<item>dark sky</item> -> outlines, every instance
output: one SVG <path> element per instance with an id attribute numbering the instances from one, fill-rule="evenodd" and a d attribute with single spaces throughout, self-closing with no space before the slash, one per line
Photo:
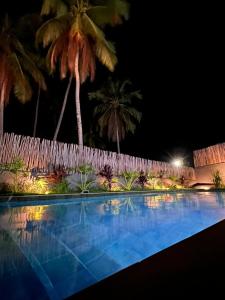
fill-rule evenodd
<path id="1" fill-rule="evenodd" d="M 142 90 L 143 100 L 139 107 L 143 114 L 142 121 L 134 136 L 129 136 L 121 145 L 122 152 L 152 159 L 167 160 L 174 154 L 181 154 L 187 156 L 188 161 L 192 150 L 218 143 L 225 141 L 223 100 L 224 102 L 224 36 L 221 12 L 222 8 L 214 6 L 199 5 L 182 2 L 179 6 L 157 1 L 158 4 L 152 4 L 147 1 L 132 0 L 130 20 L 112 32 L 110 30 L 109 35 L 116 43 L 119 62 L 114 76 L 121 78 L 130 78 L 135 88 Z M 13 99 L 7 109 L 6 130 L 27 134 L 32 134 L 32 125 L 34 101 L 26 105 L 17 104 Z M 51 116 L 56 106 L 52 105 L 52 93 L 51 96 L 43 96 L 42 109 L 40 113 L 38 136 L 50 138 L 53 134 L 56 116 Z M 85 102 L 87 92 L 99 86 L 108 73 L 103 67 L 99 66 L 94 84 L 84 84 L 83 89 L 83 120 L 86 126 L 91 119 L 90 113 Z M 75 122 L 70 114 L 73 109 L 73 99 L 67 109 L 67 110 L 60 136 L 61 141 L 74 142 Z M 31 1 L 12 1 L 15 14 L 26 12 L 32 12 L 33 6 L 24 8 L 22 3 L 31 3 Z M 59 90 L 64 91 L 66 82 L 57 82 L 52 79 L 50 86 L 54 87 L 53 94 L 57 97 Z M 111 144 L 110 149 L 115 150 L 115 146 Z M 18 9 L 14 6 L 19 5 Z"/>

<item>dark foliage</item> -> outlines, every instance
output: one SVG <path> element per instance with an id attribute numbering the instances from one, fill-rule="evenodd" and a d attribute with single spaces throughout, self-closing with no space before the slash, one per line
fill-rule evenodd
<path id="1" fill-rule="evenodd" d="M 158 174 L 158 178 L 162 179 L 165 174 L 165 171 L 164 170 L 160 170 Z"/>
<path id="2" fill-rule="evenodd" d="M 139 176 L 137 180 L 137 183 L 142 187 L 140 188 L 144 189 L 144 187 L 148 180 L 146 175 L 145 174 L 143 170 L 141 170 Z"/>
<path id="3" fill-rule="evenodd" d="M 105 178 L 107 182 L 108 186 L 108 188 L 110 191 L 112 187 L 113 171 L 113 170 L 111 166 L 109 165 L 105 165 L 101 171 L 100 170 L 99 175 Z"/>
<path id="4" fill-rule="evenodd" d="M 48 165 L 48 172 L 43 171 L 43 169 L 37 168 L 35 168 L 31 169 L 31 178 L 36 178 L 34 179 L 41 178 L 46 178 L 48 182 L 56 184 L 61 183 L 67 174 L 65 168 L 62 166 L 58 166 Z"/>
<path id="5" fill-rule="evenodd" d="M 66 175 L 66 172 L 64 167 L 60 166 L 55 166 L 52 173 L 49 175 L 48 179 L 53 183 L 58 183 L 62 182 L 62 181 Z"/>
<path id="6" fill-rule="evenodd" d="M 184 185 L 185 181 L 185 177 L 183 175 L 179 178 L 181 179 L 179 180 L 181 185 Z"/>

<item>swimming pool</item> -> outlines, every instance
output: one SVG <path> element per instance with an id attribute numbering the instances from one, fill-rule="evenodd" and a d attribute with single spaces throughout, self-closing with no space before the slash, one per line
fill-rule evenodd
<path id="1" fill-rule="evenodd" d="M 178 242 L 220 221 L 225 218 L 225 193 L 221 192 L 178 192 L 176 193 L 156 193 L 127 196 L 113 196 L 63 200 L 31 202 L 9 203 L 0 202 L 0 283 L 1 299 L 63 299 L 101 280 Z"/>

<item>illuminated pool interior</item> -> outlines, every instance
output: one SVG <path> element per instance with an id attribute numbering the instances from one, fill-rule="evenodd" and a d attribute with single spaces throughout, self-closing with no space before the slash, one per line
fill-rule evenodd
<path id="1" fill-rule="evenodd" d="M 156 193 L 127 196 L 113 196 L 63 200 L 31 202 L 9 203 L 0 202 L 0 281 L 1 299 L 63 299 L 97 282 L 178 242 L 216 223 L 225 218 L 225 192 L 178 192 L 176 193 Z"/>

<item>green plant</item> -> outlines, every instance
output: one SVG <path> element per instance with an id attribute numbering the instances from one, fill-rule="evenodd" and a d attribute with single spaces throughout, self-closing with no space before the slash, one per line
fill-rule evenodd
<path id="1" fill-rule="evenodd" d="M 215 188 L 221 188 L 222 186 L 222 180 L 221 175 L 219 170 L 216 170 L 213 174 L 213 182 L 215 186 Z"/>
<path id="2" fill-rule="evenodd" d="M 134 185 L 137 180 L 139 175 L 138 172 L 132 171 L 126 171 L 122 173 L 122 178 L 123 182 L 120 182 L 120 185 L 125 189 L 123 190 L 130 191 L 133 187 Z"/>
<path id="3" fill-rule="evenodd" d="M 148 183 L 150 187 L 150 188 L 155 189 L 157 185 L 159 180 L 157 180 L 159 179 L 151 176 L 150 178 L 148 175 Z"/>
<path id="4" fill-rule="evenodd" d="M 23 178 L 23 180 L 21 180 L 20 188 L 20 192 L 24 193 L 41 194 L 45 194 L 49 192 L 48 183 L 46 179 L 45 178 L 31 179 L 27 178 Z"/>
<path id="5" fill-rule="evenodd" d="M 20 192 L 23 190 L 23 182 L 22 182 L 20 177 L 19 174 L 26 175 L 25 165 L 24 161 L 20 158 L 19 157 L 15 157 L 11 163 L 5 164 L 5 171 L 8 171 L 14 174 L 13 179 L 13 183 L 11 187 L 10 188 L 11 191 L 15 193 Z"/>
<path id="6" fill-rule="evenodd" d="M 5 165 L 5 170 L 6 170 L 13 173 L 14 174 L 18 174 L 18 172 L 25 171 L 25 164 L 23 160 L 21 158 L 17 157 L 12 161 L 12 162 Z"/>
<path id="7" fill-rule="evenodd" d="M 179 180 L 178 176 L 174 175 L 171 175 L 167 178 L 175 182 L 177 182 Z"/>
<path id="8" fill-rule="evenodd" d="M 79 168 L 77 170 L 80 175 L 80 183 L 77 184 L 77 187 L 80 192 L 88 191 L 91 187 L 95 181 L 91 178 L 91 174 L 93 174 L 94 170 L 92 166 L 87 164 L 86 164 L 79 166 Z"/>
<path id="9" fill-rule="evenodd" d="M 70 191 L 67 181 L 63 180 L 61 182 L 57 183 L 52 187 L 51 192 L 52 193 L 61 194 L 65 194 L 70 192 Z"/>
<path id="10" fill-rule="evenodd" d="M 173 190 L 176 189 L 177 189 L 177 185 L 175 184 L 171 184 L 169 187 L 169 189 Z"/>

